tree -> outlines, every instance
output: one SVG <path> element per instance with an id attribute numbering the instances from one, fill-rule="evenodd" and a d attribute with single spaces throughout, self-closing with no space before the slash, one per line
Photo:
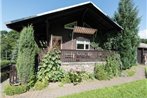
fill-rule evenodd
<path id="1" fill-rule="evenodd" d="M 19 43 L 18 46 L 18 54 L 16 66 L 18 74 L 19 79 L 22 84 L 30 82 L 33 77 L 34 79 L 35 73 L 35 55 L 37 54 L 38 48 L 38 47 L 34 39 L 34 31 L 32 26 L 27 26 L 29 27 L 24 27 L 20 34 L 20 37 L 18 43 Z"/>
<path id="2" fill-rule="evenodd" d="M 147 45 L 147 39 L 141 39 L 142 44 L 143 43 L 146 43 Z"/>
<path id="3" fill-rule="evenodd" d="M 0 50 L 1 54 L 1 58 L 4 59 L 10 60 L 11 59 L 12 51 L 16 45 L 16 43 L 19 37 L 19 33 L 15 31 L 10 31 L 8 32 L 4 30 L 2 31 L 1 32 L 1 52 Z"/>
<path id="4" fill-rule="evenodd" d="M 122 26 L 124 30 L 120 33 L 118 35 L 116 39 L 117 39 L 117 42 L 114 43 L 117 44 L 117 47 L 116 47 L 121 57 L 121 59 L 123 66 L 124 69 L 130 68 L 131 66 L 136 65 L 136 61 L 137 49 L 140 40 L 138 34 L 138 26 L 140 22 L 140 18 L 138 16 L 138 12 L 137 8 L 134 4 L 132 0 L 120 0 L 118 10 L 114 15 L 114 19 L 118 24 Z"/>

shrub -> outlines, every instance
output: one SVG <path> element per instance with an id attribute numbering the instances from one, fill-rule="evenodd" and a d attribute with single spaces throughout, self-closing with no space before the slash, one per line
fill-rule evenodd
<path id="1" fill-rule="evenodd" d="M 66 83 L 71 83 L 70 77 L 68 73 L 67 73 L 63 76 L 65 77 L 61 79 L 61 81 L 63 84 Z"/>
<path id="2" fill-rule="evenodd" d="M 82 81 L 81 74 L 79 72 L 73 71 L 71 71 L 67 74 L 69 74 L 70 80 L 74 85 L 75 85 Z"/>
<path id="3" fill-rule="evenodd" d="M 108 78 L 107 73 L 105 69 L 105 64 L 96 64 L 94 70 L 94 75 L 96 79 L 101 80 L 106 80 Z"/>
<path id="4" fill-rule="evenodd" d="M 9 73 L 7 72 L 1 72 L 0 74 L 0 78 L 1 82 L 2 82 L 7 79 L 9 78 Z"/>
<path id="5" fill-rule="evenodd" d="M 8 66 L 10 66 L 10 64 L 14 64 L 15 62 L 14 61 L 6 60 L 1 60 L 1 62 L 0 69 L 4 68 Z"/>
<path id="6" fill-rule="evenodd" d="M 18 41 L 18 54 L 16 66 L 18 74 L 19 79 L 22 84 L 24 83 L 28 83 L 34 75 L 35 73 L 35 55 L 36 55 L 38 51 L 38 47 L 34 39 L 34 31 L 32 26 L 27 26 L 29 27 L 24 27 L 20 34 L 20 37 Z"/>
<path id="7" fill-rule="evenodd" d="M 85 80 L 94 79 L 94 75 L 92 73 L 84 72 L 79 73 L 81 74 L 82 81 L 83 80 Z"/>
<path id="8" fill-rule="evenodd" d="M 122 64 L 120 59 L 120 55 L 115 53 L 116 54 L 114 54 L 110 56 L 106 59 L 106 63 L 105 68 L 109 76 L 109 78 L 111 78 L 115 76 L 119 76 L 120 75 L 120 71 Z"/>
<path id="9" fill-rule="evenodd" d="M 7 95 L 12 95 L 19 94 L 23 93 L 27 91 L 27 86 L 25 85 L 13 86 L 15 85 L 10 86 L 12 85 L 7 85 L 4 89 L 4 93 Z"/>
<path id="10" fill-rule="evenodd" d="M 41 62 L 41 66 L 40 64 L 39 69 L 37 77 L 39 81 L 43 81 L 43 79 L 45 79 L 52 82 L 61 81 L 61 80 L 64 76 L 64 71 L 61 69 L 60 64 L 61 66 L 60 56 L 60 52 L 59 50 L 54 48 L 55 49 L 53 49 L 47 53 L 44 57 Z"/>
<path id="11" fill-rule="evenodd" d="M 42 81 L 37 81 L 34 86 L 34 89 L 37 90 L 41 90 L 48 86 L 48 81 L 46 80 Z"/>

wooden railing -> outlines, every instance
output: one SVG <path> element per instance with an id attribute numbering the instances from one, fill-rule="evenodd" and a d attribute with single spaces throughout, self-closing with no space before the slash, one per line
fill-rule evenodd
<path id="1" fill-rule="evenodd" d="M 102 50 L 61 50 L 61 61 L 64 62 L 92 62 L 101 61 L 105 61 L 107 57 L 108 56 L 113 52 Z"/>

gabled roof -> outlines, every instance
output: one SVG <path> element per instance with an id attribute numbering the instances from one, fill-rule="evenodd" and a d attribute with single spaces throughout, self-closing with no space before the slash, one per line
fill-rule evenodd
<path id="1" fill-rule="evenodd" d="M 85 6 L 85 8 L 88 7 L 90 7 L 95 10 L 99 11 L 99 15 L 100 13 L 102 18 L 103 17 L 113 25 L 116 27 L 118 28 L 116 29 L 122 30 L 123 28 L 118 24 L 111 19 L 110 20 L 109 16 L 105 13 L 98 7 L 93 3 L 93 2 L 90 1 L 86 2 L 70 6 L 61 8 L 55 10 L 49 11 L 35 15 L 19 19 L 7 22 L 6 24 L 9 28 L 13 29 L 17 28 L 13 26 L 18 23 L 19 23 L 33 19 L 38 18 L 49 15 L 53 15 L 52 16 L 58 13 L 66 11 L 71 9 L 72 11 L 72 9 L 81 7 Z"/>

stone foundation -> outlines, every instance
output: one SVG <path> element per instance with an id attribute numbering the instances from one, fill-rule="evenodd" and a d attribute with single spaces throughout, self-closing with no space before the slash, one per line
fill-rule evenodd
<path id="1" fill-rule="evenodd" d="M 68 72 L 68 71 L 72 70 L 81 71 L 85 71 L 89 73 L 93 73 L 94 69 L 94 65 L 98 63 L 98 64 L 102 64 L 106 62 L 63 62 L 61 66 L 64 70 Z"/>

